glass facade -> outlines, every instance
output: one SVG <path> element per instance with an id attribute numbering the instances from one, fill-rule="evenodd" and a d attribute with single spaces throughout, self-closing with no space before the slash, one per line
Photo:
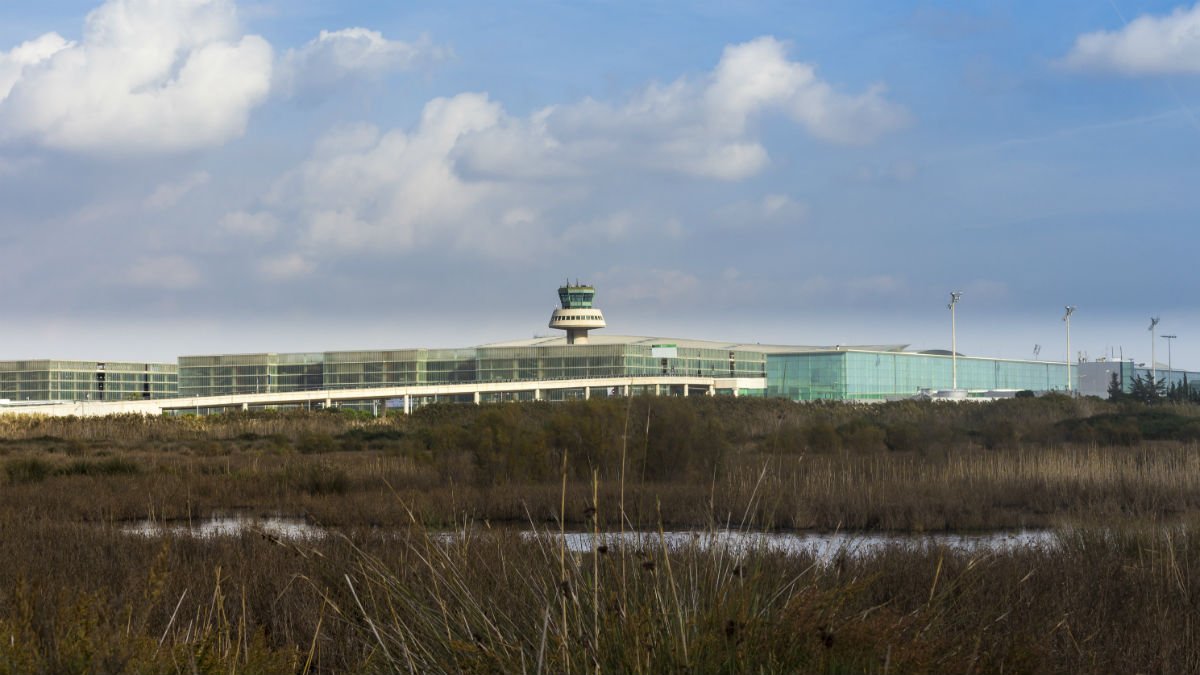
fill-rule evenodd
<path id="1" fill-rule="evenodd" d="M 179 357 L 179 389 L 182 396 L 209 396 L 247 393 L 438 384 L 633 377 L 657 375 L 760 378 L 767 376 L 766 355 L 757 351 L 680 347 L 675 358 L 654 358 L 650 344 L 601 344 L 568 346 L 488 347 L 443 350 L 419 349 L 384 351 L 353 351 L 295 354 L 252 354 Z"/>
<path id="2" fill-rule="evenodd" d="M 301 353 L 283 354 L 261 353 L 206 356 L 184 356 L 178 358 L 179 380 L 179 393 L 183 396 L 196 396 L 295 391 L 321 388 L 323 380 L 323 353 Z"/>
<path id="3" fill-rule="evenodd" d="M 0 398 L 15 401 L 115 401 L 174 397 L 178 391 L 178 368 L 176 364 L 155 363 L 102 362 L 47 360 L 0 361 Z"/>
<path id="4" fill-rule="evenodd" d="M 768 355 L 767 394 L 796 400 L 841 399 L 866 400 L 913 396 L 923 389 L 946 390 L 953 388 L 953 360 L 950 356 L 900 352 L 834 351 Z M 1067 389 L 1068 366 L 1062 363 L 993 359 L 961 356 L 957 358 L 958 388 L 970 391 L 1008 390 L 1053 391 Z M 1077 369 L 1071 365 L 1072 389 L 1078 389 Z"/>

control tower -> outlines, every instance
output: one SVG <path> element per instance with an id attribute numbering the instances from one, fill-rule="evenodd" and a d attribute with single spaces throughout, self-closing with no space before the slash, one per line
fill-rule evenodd
<path id="1" fill-rule="evenodd" d="M 549 323 L 550 328 L 566 330 L 567 345 L 587 344 L 589 329 L 604 328 L 606 324 L 602 312 L 592 306 L 595 290 L 592 285 L 571 285 L 569 282 L 558 290 L 561 308 L 554 310 Z"/>

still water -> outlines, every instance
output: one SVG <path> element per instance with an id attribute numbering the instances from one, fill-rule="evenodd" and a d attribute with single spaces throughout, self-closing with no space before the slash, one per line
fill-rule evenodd
<path id="1" fill-rule="evenodd" d="M 984 551 L 1002 551 L 1030 547 L 1053 547 L 1059 540 L 1051 530 L 1026 530 L 970 534 L 808 533 L 763 533 L 732 530 L 709 531 L 620 532 L 566 532 L 565 538 L 566 549 L 578 553 L 588 552 L 599 546 L 616 547 L 623 544 L 639 549 L 724 548 L 734 552 L 757 550 L 790 553 L 808 552 L 824 560 L 843 552 L 848 555 L 862 555 L 890 547 L 915 549 L 943 547 L 971 552 Z M 205 538 L 240 535 L 244 532 L 257 532 L 284 539 L 315 540 L 331 535 L 331 531 L 300 518 L 288 517 L 256 517 L 237 515 L 194 521 L 188 524 L 141 521 L 121 528 L 126 533 L 144 536 L 172 535 Z M 557 531 L 521 530 L 522 536 L 533 538 L 538 536 L 557 547 L 562 537 Z M 435 533 L 434 540 L 449 543 L 467 536 L 463 531 Z M 471 531 L 470 536 L 487 537 L 488 530 Z"/>

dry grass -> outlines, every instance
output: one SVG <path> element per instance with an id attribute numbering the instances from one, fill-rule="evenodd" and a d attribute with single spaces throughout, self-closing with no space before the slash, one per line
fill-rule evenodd
<path id="1" fill-rule="evenodd" d="M 1176 440 L 1110 445 L 1044 440 L 1084 413 L 1114 414 L 1101 403 L 1020 403 L 1008 411 L 1033 426 L 1014 434 L 975 408 L 945 408 L 947 420 L 931 420 L 938 408 L 778 405 L 702 401 L 689 408 L 546 407 L 438 408 L 424 416 L 376 421 L 328 414 L 239 415 L 218 418 L 63 420 L 0 417 L 0 605 L 0 672 L 168 671 L 421 672 L 844 672 L 848 671 L 1193 672 L 1199 669 L 1200 537 L 1195 521 L 1200 473 L 1196 443 Z M 726 526 L 755 531 L 778 528 L 927 531 L 1062 526 L 1059 546 L 988 553 L 894 548 L 820 563 L 812 555 L 669 546 L 652 534 L 640 545 L 570 553 L 554 531 Z M 335 533 L 318 541 L 286 542 L 262 533 L 206 539 L 131 536 L 114 527 L 129 518 L 191 519 L 242 511 L 306 515 Z M 926 445 L 889 452 L 877 430 L 911 424 Z M 686 470 L 654 470 L 673 450 L 687 454 Z M 530 539 L 505 524 L 551 532 Z M 990 447 L 973 429 L 997 429 Z M 787 427 L 809 430 L 790 441 Z M 552 471 L 526 461 L 557 462 Z M 446 537 L 445 527 L 471 533 Z"/>
<path id="2" fill-rule="evenodd" d="M 1200 573 L 1200 541 L 1191 528 L 1072 531 L 1061 536 L 1060 546 L 991 553 L 891 548 L 862 556 L 843 554 L 824 564 L 809 556 L 667 545 L 651 534 L 642 545 L 565 554 L 552 533 L 533 539 L 508 529 L 476 527 L 466 536 L 450 538 L 418 529 L 385 538 L 361 532 L 304 543 L 287 543 L 257 534 L 203 540 L 128 536 L 103 527 L 0 521 L 0 533 L 10 544 L 0 551 L 0 585 L 10 590 L 0 600 L 0 672 L 168 671 L 293 672 L 795 672 L 1194 672 L 1200 665 L 1200 639 L 1194 620 L 1200 592 L 1190 581 Z"/>
<path id="3" fill-rule="evenodd" d="M 669 481 L 641 481 L 633 470 L 625 492 L 625 512 L 635 525 L 681 527 L 740 522 L 755 490 L 766 497 L 755 502 L 754 522 L 771 529 L 949 531 L 1052 526 L 1065 519 L 1088 518 L 1095 522 L 1132 517 L 1168 521 L 1200 509 L 1200 454 L 1195 443 L 1147 442 L 1134 447 L 1068 446 L 990 450 L 971 448 L 933 453 L 768 454 L 750 451 L 728 457 L 707 476 Z M 234 439 L 123 445 L 94 441 L 23 441 L 0 444 L 0 512 L 30 516 L 54 513 L 65 520 L 100 522 L 146 518 L 167 519 L 201 518 L 235 511 L 306 516 L 325 525 L 398 526 L 407 521 L 403 507 L 412 510 L 425 525 L 442 526 L 466 519 L 513 523 L 557 521 L 563 496 L 560 480 L 483 485 L 472 479 L 470 459 L 449 453 L 444 463 L 415 457 L 390 448 L 303 454 L 293 446 L 264 438 L 249 441 Z M 572 527 L 586 524 L 594 487 L 586 481 L 567 480 L 564 519 Z M 601 480 L 598 489 L 603 519 L 618 523 L 620 482 Z"/>

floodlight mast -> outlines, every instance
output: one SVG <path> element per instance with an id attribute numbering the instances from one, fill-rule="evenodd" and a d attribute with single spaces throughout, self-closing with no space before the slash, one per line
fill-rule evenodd
<path id="1" fill-rule="evenodd" d="M 1159 337 L 1168 340 L 1168 386 L 1172 386 L 1173 376 L 1173 368 L 1171 356 L 1171 351 L 1172 341 L 1178 337 L 1175 335 L 1164 335 Z"/>
<path id="2" fill-rule="evenodd" d="M 1148 329 L 1152 333 L 1152 338 L 1151 342 L 1152 350 L 1151 368 L 1152 372 L 1152 382 L 1156 385 L 1157 381 L 1156 370 L 1156 363 L 1155 348 L 1154 333 L 1156 325 L 1160 322 L 1160 317 L 1152 317 L 1150 325 Z"/>
<path id="3" fill-rule="evenodd" d="M 955 307 L 962 295 L 962 291 L 955 291 L 951 293 L 951 300 L 947 307 L 951 311 L 952 323 L 952 389 L 957 390 L 957 367 L 956 360 L 957 356 L 956 335 L 956 322 Z"/>
<path id="4" fill-rule="evenodd" d="M 1066 365 L 1067 391 L 1071 392 L 1072 388 L 1070 362 L 1071 349 L 1070 344 L 1070 317 L 1077 308 L 1069 305 L 1065 307 L 1065 313 L 1063 320 L 1066 324 Z"/>

